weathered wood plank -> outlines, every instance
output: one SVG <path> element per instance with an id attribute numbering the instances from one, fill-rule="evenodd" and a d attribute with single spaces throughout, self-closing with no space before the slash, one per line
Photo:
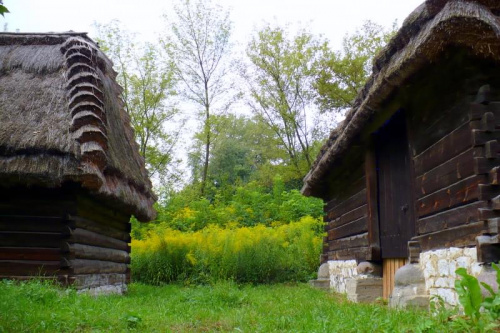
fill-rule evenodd
<path id="1" fill-rule="evenodd" d="M 420 176 L 438 166 L 446 161 L 451 159 L 473 146 L 472 141 L 472 134 L 468 123 L 465 123 L 454 131 L 447 135 L 414 158 L 415 175 Z"/>
<path id="2" fill-rule="evenodd" d="M 494 140 L 498 140 L 500 136 L 500 131 L 494 130 L 496 131 L 487 131 L 483 130 L 473 129 L 472 132 L 472 137 L 473 145 L 476 146 L 484 145 L 489 141 Z"/>
<path id="3" fill-rule="evenodd" d="M 111 226 L 105 225 L 100 224 L 90 220 L 80 217 L 70 215 L 68 218 L 69 222 L 67 223 L 74 228 L 79 228 L 84 229 L 101 234 L 105 236 L 112 237 L 126 242 L 130 242 L 131 238 L 129 233 L 125 231 L 119 230 L 116 228 Z"/>
<path id="4" fill-rule="evenodd" d="M 362 191 L 366 186 L 366 180 L 364 175 L 359 178 L 349 185 L 349 187 L 345 189 L 340 193 L 339 193 L 333 198 L 326 203 L 324 208 L 326 212 L 329 211 L 336 206 L 340 204 L 354 195 Z"/>
<path id="5" fill-rule="evenodd" d="M 10 215 L 0 215 L 0 231 L 25 231 L 48 232 L 62 232 L 64 227 L 62 222 L 64 220 L 60 217 L 48 217 L 32 216 Z"/>
<path id="6" fill-rule="evenodd" d="M 61 269 L 60 261 L 35 261 L 13 260 L 0 260 L 0 275 L 39 275 L 54 274 L 58 273 Z"/>
<path id="7" fill-rule="evenodd" d="M 73 216 L 78 216 L 95 222 L 99 224 L 111 226 L 121 231 L 130 232 L 130 222 L 129 224 L 130 216 L 122 212 L 117 210 L 113 210 L 108 207 L 85 195 L 82 194 L 78 196 L 78 212 Z"/>
<path id="8" fill-rule="evenodd" d="M 335 228 L 356 220 L 362 217 L 366 217 L 367 215 L 367 205 L 364 205 L 344 214 L 339 218 L 328 223 L 328 230 Z"/>
<path id="9" fill-rule="evenodd" d="M 474 165 L 475 150 L 471 148 L 457 156 L 427 172 L 424 173 L 416 178 L 416 184 L 417 198 L 420 198 L 443 188 L 447 187 L 461 179 L 466 178 L 474 174 Z"/>
<path id="10" fill-rule="evenodd" d="M 364 189 L 357 193 L 346 200 L 342 202 L 327 212 L 327 216 L 328 220 L 333 220 L 338 218 L 344 214 L 362 206 L 366 204 L 366 189 Z"/>
<path id="11" fill-rule="evenodd" d="M 64 257 L 71 259 L 86 259 L 108 261 L 116 262 L 121 263 L 130 263 L 130 257 L 127 251 L 104 248 L 93 246 L 78 244 L 70 244 L 66 243 L 63 248 L 65 252 L 69 253 Z"/>
<path id="12" fill-rule="evenodd" d="M 494 159 L 498 158 L 500 149 L 500 145 L 497 140 L 491 140 L 493 141 L 488 141 L 485 145 L 485 157 L 489 159 Z"/>
<path id="13" fill-rule="evenodd" d="M 337 250 L 344 249 L 369 246 L 368 235 L 368 233 L 364 233 L 358 235 L 341 239 L 337 239 L 330 242 L 329 241 L 328 247 L 329 251 L 333 251 Z"/>
<path id="14" fill-rule="evenodd" d="M 474 175 L 458 182 L 448 187 L 433 193 L 422 198 L 417 201 L 417 216 L 422 217 L 461 205 L 478 200 L 480 194 L 479 185 L 487 182 L 487 177 L 483 175 Z"/>
<path id="15" fill-rule="evenodd" d="M 20 247 L 47 248 L 59 248 L 61 244 L 61 241 L 66 237 L 59 233 L 35 232 L 0 232 L 0 247 Z"/>
<path id="16" fill-rule="evenodd" d="M 95 260 L 78 259 L 74 259 L 69 261 L 69 266 L 72 273 L 76 275 L 81 274 L 92 274 L 101 273 L 99 274 L 108 273 L 125 273 L 127 269 L 127 265 L 126 264 Z"/>
<path id="17" fill-rule="evenodd" d="M 459 226 L 412 238 L 412 240 L 418 241 L 421 247 L 422 251 L 426 251 L 434 249 L 453 247 L 459 247 L 474 246 L 476 242 L 475 238 L 483 233 L 486 229 L 486 225 L 484 221 L 476 222 Z"/>
<path id="18" fill-rule="evenodd" d="M 61 250 L 54 248 L 37 248 L 15 247 L 0 247 L 0 260 L 24 260 L 47 261 L 57 261 L 61 259 Z"/>
<path id="19" fill-rule="evenodd" d="M 128 249 L 128 243 L 117 239 L 99 234 L 94 232 L 79 228 L 75 228 L 77 229 L 71 230 L 71 234 L 68 243 L 77 243 L 86 245 L 90 245 L 127 251 Z"/>
<path id="20" fill-rule="evenodd" d="M 372 256 L 372 249 L 369 247 L 360 247 L 356 248 L 352 248 L 328 252 L 328 260 L 356 260 L 360 261 L 365 260 L 371 260 Z"/>
<path id="21" fill-rule="evenodd" d="M 465 224 L 480 221 L 480 213 L 478 209 L 488 207 L 487 202 L 479 201 L 467 205 L 461 206 L 424 218 L 418 219 L 417 222 L 417 231 L 419 235 L 421 235 L 459 226 Z"/>
<path id="22" fill-rule="evenodd" d="M 362 233 L 368 230 L 366 217 L 364 217 L 344 225 L 337 228 L 332 229 L 328 231 L 328 238 L 330 241 L 333 240 L 347 237 Z"/>

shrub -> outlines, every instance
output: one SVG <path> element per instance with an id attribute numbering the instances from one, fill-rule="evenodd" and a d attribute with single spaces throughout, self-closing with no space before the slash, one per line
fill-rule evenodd
<path id="1" fill-rule="evenodd" d="M 320 218 L 304 217 L 297 222 L 269 227 L 262 225 L 250 227 L 239 227 L 229 224 L 224 227 L 212 225 L 198 231 L 184 232 L 168 228 L 152 233 L 144 240 L 132 240 L 132 276 L 137 281 L 154 284 L 174 282 L 195 283 L 204 283 L 222 280 L 231 280 L 248 283 L 265 283 L 291 281 L 305 281 L 313 275 L 317 267 L 322 243 L 321 231 L 323 223 Z"/>

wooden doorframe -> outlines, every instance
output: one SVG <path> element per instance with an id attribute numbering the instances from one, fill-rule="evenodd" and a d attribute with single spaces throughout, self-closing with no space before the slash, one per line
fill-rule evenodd
<path id="1" fill-rule="evenodd" d="M 369 260 L 378 261 L 382 261 L 381 253 L 380 232 L 379 209 L 378 176 L 377 167 L 376 144 L 376 139 L 373 133 L 368 140 L 365 156 L 365 168 L 367 199 L 367 212 L 368 234 L 368 239 L 371 250 Z M 402 109 L 398 112 L 405 112 L 405 122 L 408 147 L 408 156 L 410 164 L 410 196 L 414 213 L 412 224 L 413 227 L 412 234 L 417 236 L 417 206 L 415 188 L 416 184 L 413 153 L 413 144 L 414 134 L 411 128 L 410 120 L 405 111 Z"/>

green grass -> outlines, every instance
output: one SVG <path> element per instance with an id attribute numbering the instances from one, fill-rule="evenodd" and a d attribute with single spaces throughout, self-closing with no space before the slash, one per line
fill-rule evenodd
<path id="1" fill-rule="evenodd" d="M 382 305 L 364 305 L 348 303 L 342 296 L 313 289 L 306 284 L 248 285 L 241 286 L 228 282 L 207 286 L 184 287 L 177 285 L 167 285 L 159 287 L 137 284 L 130 285 L 127 296 L 100 296 L 78 295 L 74 290 L 65 290 L 37 281 L 22 284 L 0 281 L 0 332 L 121 332 L 126 331 L 149 332 L 351 332 L 432 332 L 449 330 L 426 312 L 391 310 Z"/>

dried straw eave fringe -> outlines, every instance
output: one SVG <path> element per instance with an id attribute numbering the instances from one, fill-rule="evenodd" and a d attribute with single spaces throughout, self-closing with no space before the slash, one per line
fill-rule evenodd
<path id="1" fill-rule="evenodd" d="M 347 113 L 346 118 L 337 128 L 333 130 L 328 140 L 322 148 L 311 169 L 304 179 L 303 193 L 307 195 L 313 195 L 322 182 L 322 178 L 333 163 L 345 153 L 349 146 L 381 104 L 408 77 L 430 62 L 434 61 L 448 45 L 459 45 L 469 48 L 473 54 L 485 58 L 500 60 L 500 20 L 491 10 L 500 10 L 499 2 L 486 0 L 478 1 L 461 1 L 429 0 L 415 10 L 406 21 L 398 33 L 378 57 L 375 62 L 374 71 L 368 82 L 355 100 L 354 107 Z"/>
<path id="2" fill-rule="evenodd" d="M 112 68 L 112 63 L 84 34 L 0 34 L 0 178 L 5 186 L 23 184 L 56 187 L 68 181 L 80 183 L 96 195 L 111 202 L 144 221 L 153 219 L 155 215 L 152 205 L 156 199 L 144 165 L 144 161 L 138 152 L 128 114 L 124 110 L 120 95 L 122 90 L 116 82 L 116 73 Z M 69 45 L 65 50 L 60 48 L 64 45 Z M 82 72 L 92 72 L 88 76 Z"/>

